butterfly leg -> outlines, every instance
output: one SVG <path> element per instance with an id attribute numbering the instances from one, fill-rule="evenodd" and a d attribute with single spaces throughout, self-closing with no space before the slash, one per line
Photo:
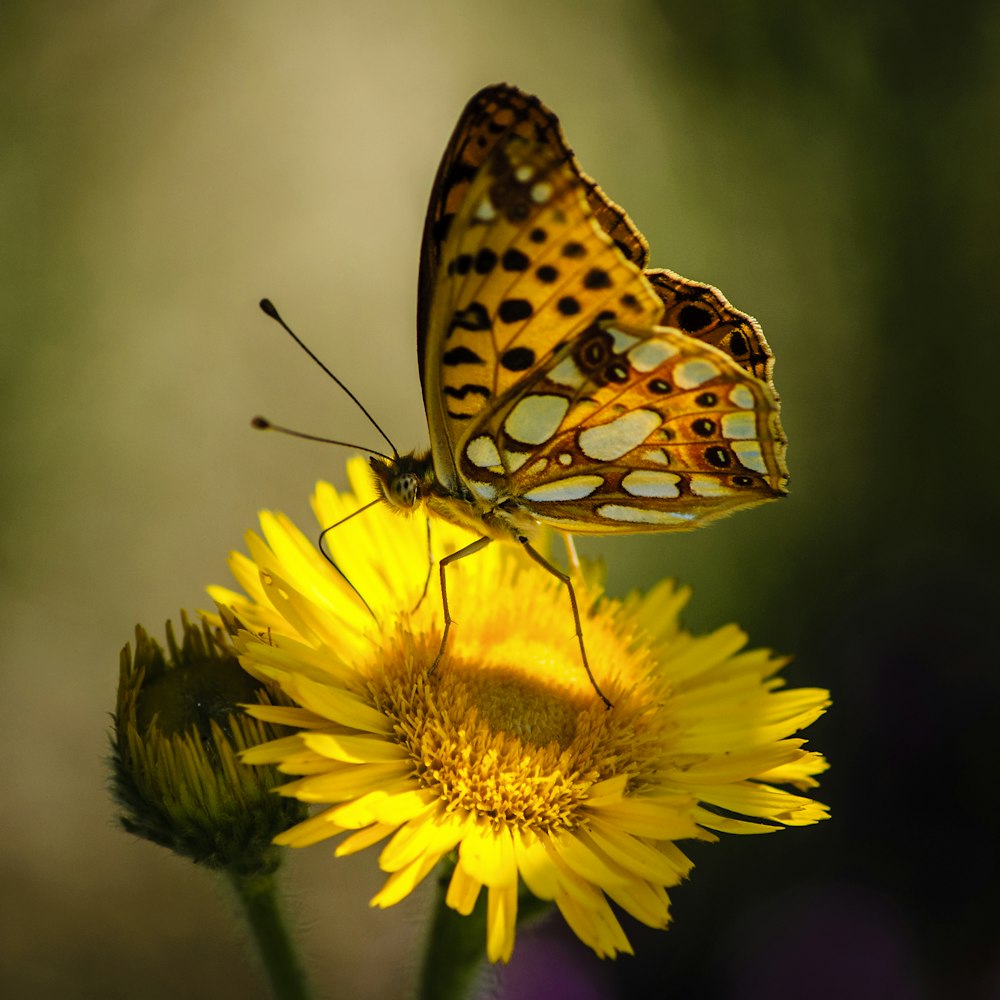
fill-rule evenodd
<path id="1" fill-rule="evenodd" d="M 531 546 L 529 540 L 523 536 L 518 536 L 517 540 L 532 559 L 565 584 L 568 590 L 583 664 L 591 684 L 597 694 L 609 709 L 613 707 L 609 699 L 603 694 L 592 673 L 587 656 L 584 643 L 582 627 L 577 598 L 570 576 L 562 572 L 550 563 L 538 552 Z"/>
<path id="2" fill-rule="evenodd" d="M 447 596 L 446 575 L 446 568 L 451 563 L 482 550 L 492 540 L 487 536 L 483 536 L 461 549 L 442 558 L 439 563 L 440 582 L 445 625 L 440 647 L 437 655 L 427 675 L 433 674 L 444 655 L 448 638 L 453 622 L 451 615 Z"/>
<path id="3" fill-rule="evenodd" d="M 421 595 L 411 611 L 411 614 L 415 613 L 418 609 L 427 595 L 434 564 L 431 539 L 431 521 L 429 517 L 426 520 L 426 534 L 427 546 L 428 568 Z"/>

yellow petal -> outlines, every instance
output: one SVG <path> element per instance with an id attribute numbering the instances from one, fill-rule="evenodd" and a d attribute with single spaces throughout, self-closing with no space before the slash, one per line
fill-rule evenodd
<path id="1" fill-rule="evenodd" d="M 666 928 L 669 922 L 669 900 L 664 890 L 655 888 L 637 879 L 608 890 L 609 897 L 623 909 L 638 920 L 650 927 L 661 929 Z"/>
<path id="2" fill-rule="evenodd" d="M 513 839 L 507 829 L 494 830 L 488 823 L 481 821 L 469 827 L 459 846 L 459 865 L 487 886 L 494 887 L 517 885 L 517 867 L 514 855 Z"/>
<path id="3" fill-rule="evenodd" d="M 638 877 L 654 881 L 666 886 L 676 885 L 687 871 L 680 871 L 661 849 L 647 844 L 636 837 L 621 830 L 615 825 L 594 816 L 588 821 L 587 830 L 595 845 L 621 866 Z"/>
<path id="4" fill-rule="evenodd" d="M 407 810 L 406 805 L 415 803 L 408 795 L 413 790 L 410 778 L 385 783 L 379 788 L 335 807 L 335 819 L 346 828 L 359 829 L 375 822 L 385 822 L 395 827 L 427 808 L 417 798 L 414 809 Z M 402 800 L 400 809 L 386 808 L 386 803 Z"/>
<path id="5" fill-rule="evenodd" d="M 290 736 L 272 740 L 254 747 L 248 748 L 240 753 L 240 759 L 246 764 L 260 765 L 265 764 L 279 763 L 289 755 L 299 753 L 303 750 L 303 743 L 300 734 L 295 734 Z"/>
<path id="6" fill-rule="evenodd" d="M 306 708 L 318 715 L 349 727 L 372 733 L 389 735 L 392 731 L 392 724 L 390 720 L 360 697 L 342 688 L 316 682 L 303 677 L 290 677 L 284 686 L 291 696 Z"/>
<path id="7" fill-rule="evenodd" d="M 514 948 L 517 911 L 517 887 L 516 883 L 502 887 L 491 886 L 488 890 L 487 905 L 487 956 L 490 962 L 509 962 Z"/>
<path id="8" fill-rule="evenodd" d="M 330 761 L 330 772 L 311 776 L 282 786 L 281 793 L 308 802 L 339 802 L 380 788 L 408 774 L 411 769 L 410 762 L 405 761 L 393 763 L 358 765 L 342 765 L 342 769 L 333 770 L 338 766 Z"/>
<path id="9" fill-rule="evenodd" d="M 398 902 L 407 896 L 433 869 L 440 858 L 424 856 L 418 858 L 406 867 L 392 873 L 380 891 L 371 901 L 370 905 L 374 907 L 385 908 Z"/>
<path id="10" fill-rule="evenodd" d="M 452 873 L 445 899 L 447 906 L 464 916 L 468 916 L 472 913 L 482 887 L 482 883 L 460 866 L 456 866 Z"/>
<path id="11" fill-rule="evenodd" d="M 785 827 L 776 825 L 737 819 L 733 817 L 720 815 L 699 807 L 694 812 L 694 816 L 701 826 L 723 833 L 741 835 L 751 835 L 773 833 L 783 831 Z"/>
<path id="12" fill-rule="evenodd" d="M 338 844 L 335 850 L 335 855 L 339 857 L 353 854 L 373 845 L 393 832 L 397 828 L 392 824 L 374 823 L 367 827 L 356 831 Z"/>
<path id="13" fill-rule="evenodd" d="M 399 744 L 383 738 L 365 735 L 337 735 L 325 733 L 303 733 L 301 739 L 308 748 L 327 758 L 348 763 L 380 763 L 406 759 L 408 755 L 407 750 Z"/>
<path id="14" fill-rule="evenodd" d="M 556 896 L 555 902 L 564 918 L 575 934 L 601 958 L 614 957 L 619 953 L 634 954 L 630 943 L 610 907 L 604 898 L 598 895 L 594 899 L 591 905 L 583 905 L 576 899 L 561 892 Z"/>
<path id="15" fill-rule="evenodd" d="M 526 829 L 522 830 L 515 827 L 512 831 L 515 857 L 520 874 L 530 892 L 540 899 L 550 900 L 554 898 L 557 887 L 556 871 L 549 859 L 546 847 L 534 832 Z"/>
<path id="16" fill-rule="evenodd" d="M 594 810 L 594 815 L 616 824 L 624 831 L 635 835 L 659 840 L 687 838 L 696 834 L 696 827 L 690 817 L 690 811 L 695 801 L 694 796 L 674 795 L 662 795 L 654 797 L 630 797 L 617 804 Z"/>
<path id="17" fill-rule="evenodd" d="M 414 859 L 426 854 L 439 858 L 452 849 L 461 841 L 468 824 L 465 818 L 439 810 L 429 815 L 423 815 L 411 820 L 401 827 L 379 856 L 379 866 L 386 871 L 393 871 L 412 863 Z"/>
<path id="18" fill-rule="evenodd" d="M 316 814 L 284 831 L 275 837 L 273 842 L 281 846 L 298 847 L 309 846 L 343 832 L 343 828 L 330 818 L 332 810 L 326 810 Z"/>
<path id="19" fill-rule="evenodd" d="M 621 885 L 633 879 L 597 848 L 584 842 L 575 832 L 561 831 L 550 836 L 549 842 L 566 866 L 583 879 L 606 890 L 612 886 Z"/>
<path id="20" fill-rule="evenodd" d="M 705 802 L 742 815 L 769 819 L 787 826 L 810 825 L 827 816 L 826 807 L 820 803 L 770 786 L 749 782 L 743 782 L 738 784 L 706 787 L 700 791 L 699 797 Z"/>
<path id="21" fill-rule="evenodd" d="M 330 721 L 299 707 L 280 705 L 260 705 L 250 704 L 242 706 L 248 714 L 257 719 L 279 725 L 290 726 L 307 729 L 320 728 L 328 726 Z"/>

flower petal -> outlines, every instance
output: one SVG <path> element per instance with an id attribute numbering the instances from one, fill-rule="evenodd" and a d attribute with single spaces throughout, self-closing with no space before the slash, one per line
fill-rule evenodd
<path id="1" fill-rule="evenodd" d="M 472 913 L 482 888 L 482 883 L 465 869 L 460 866 L 455 866 L 449 884 L 445 899 L 446 905 L 464 916 L 468 916 Z"/>
<path id="2" fill-rule="evenodd" d="M 435 867 L 439 859 L 438 857 L 421 856 L 417 858 L 409 865 L 392 873 L 382 888 L 371 901 L 370 906 L 384 908 L 395 904 L 407 896 Z"/>
<path id="3" fill-rule="evenodd" d="M 407 750 L 399 744 L 379 737 L 364 735 L 338 735 L 326 733 L 304 733 L 301 738 L 307 747 L 323 757 L 347 763 L 377 763 L 408 759 Z"/>
<path id="4" fill-rule="evenodd" d="M 468 827 L 459 846 L 459 865 L 486 885 L 492 887 L 517 885 L 517 868 L 512 837 L 506 827 L 495 830 L 486 822 L 481 821 Z"/>
<path id="5" fill-rule="evenodd" d="M 298 847 L 306 847 L 343 832 L 343 828 L 330 817 L 333 810 L 329 809 L 316 814 L 284 831 L 274 838 L 273 842 L 279 846 Z"/>
<path id="6" fill-rule="evenodd" d="M 424 855 L 432 856 L 436 859 L 453 849 L 462 839 L 470 823 L 468 819 L 439 810 L 428 815 L 421 815 L 411 820 L 401 827 L 379 855 L 379 866 L 386 871 L 395 871 L 411 863 L 414 859 Z"/>
<path id="7" fill-rule="evenodd" d="M 531 829 L 519 829 L 515 827 L 512 831 L 515 858 L 521 876 L 526 886 L 536 897 L 546 900 L 553 899 L 557 890 L 558 882 L 555 868 L 549 858 L 546 846 Z"/>
<path id="8" fill-rule="evenodd" d="M 516 883 L 502 887 L 494 886 L 489 887 L 487 901 L 487 956 L 490 962 L 509 962 L 514 948 L 518 898 Z"/>

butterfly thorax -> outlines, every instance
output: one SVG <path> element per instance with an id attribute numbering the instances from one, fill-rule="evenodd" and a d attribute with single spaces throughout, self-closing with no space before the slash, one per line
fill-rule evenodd
<path id="1" fill-rule="evenodd" d="M 373 457 L 370 462 L 379 496 L 392 510 L 407 515 L 424 505 L 434 514 L 452 523 L 496 540 L 507 541 L 521 537 L 533 537 L 539 529 L 539 523 L 513 499 L 499 498 L 488 506 L 463 487 L 449 488 L 441 483 L 436 474 L 431 454 L 414 452 L 389 459 Z"/>

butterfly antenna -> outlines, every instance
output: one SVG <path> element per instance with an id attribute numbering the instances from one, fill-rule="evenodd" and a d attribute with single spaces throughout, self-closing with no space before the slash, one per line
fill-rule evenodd
<path id="1" fill-rule="evenodd" d="M 398 450 L 385 432 L 355 395 L 317 356 L 293 331 L 283 319 L 271 301 L 264 297 L 259 304 L 262 311 L 281 326 L 310 358 L 337 384 L 358 407 L 378 432 L 387 442 L 395 458 L 399 457 Z M 313 438 L 309 435 L 285 431 L 287 433 L 313 440 L 326 440 L 321 438 Z M 271 429 L 284 430 L 273 425 L 268 425 Z M 367 452 L 371 449 L 359 449 Z M 370 453 L 378 455 L 378 451 Z M 339 444 L 343 442 L 331 442 Z"/>
<path id="2" fill-rule="evenodd" d="M 378 451 L 356 444 L 301 432 L 275 424 L 261 416 L 257 416 L 252 419 L 251 424 L 256 429 L 276 431 L 286 435 L 308 440 L 337 445 L 365 452 L 391 462 L 392 457 Z"/>

